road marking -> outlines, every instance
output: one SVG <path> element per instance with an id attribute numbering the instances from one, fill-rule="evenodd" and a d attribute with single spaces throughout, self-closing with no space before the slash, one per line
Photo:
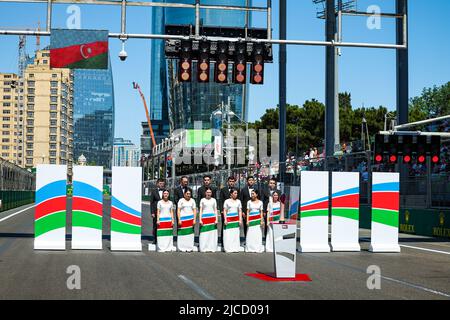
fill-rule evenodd
<path id="1" fill-rule="evenodd" d="M 34 205 L 33 205 L 29 207 L 21 210 L 17 212 L 5 217 L 0 219 L 0 222 L 2 222 L 21 213 L 30 209 L 36 206 Z"/>
<path id="2" fill-rule="evenodd" d="M 216 300 L 216 299 L 200 287 L 191 280 L 186 277 L 187 276 L 182 275 L 178 275 L 178 277 L 192 289 L 199 294 L 199 295 L 208 300 Z"/>
<path id="3" fill-rule="evenodd" d="M 450 252 L 437 250 L 420 247 L 413 246 L 407 245 L 399 244 L 400 247 L 403 247 L 417 250 L 424 251 L 428 252 L 437 253 L 448 255 L 450 255 Z M 361 238 L 361 241 L 370 242 L 370 239 L 368 238 Z M 419 238 L 418 240 L 420 240 Z"/>

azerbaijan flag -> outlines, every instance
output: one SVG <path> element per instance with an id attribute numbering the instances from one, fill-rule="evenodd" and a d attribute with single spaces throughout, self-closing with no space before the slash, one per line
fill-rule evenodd
<path id="1" fill-rule="evenodd" d="M 54 29 L 51 31 L 50 50 L 50 64 L 51 68 L 89 69 L 108 69 L 108 30 L 89 30 L 67 29 Z"/>

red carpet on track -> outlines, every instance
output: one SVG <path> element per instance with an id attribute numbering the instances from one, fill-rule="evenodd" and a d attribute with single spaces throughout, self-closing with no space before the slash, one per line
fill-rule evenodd
<path id="1" fill-rule="evenodd" d="M 310 282 L 313 280 L 306 274 L 296 274 L 296 278 L 276 278 L 276 277 L 275 273 L 263 273 L 257 272 L 259 273 L 247 273 L 244 275 L 251 277 L 264 281 L 271 282 Z"/>

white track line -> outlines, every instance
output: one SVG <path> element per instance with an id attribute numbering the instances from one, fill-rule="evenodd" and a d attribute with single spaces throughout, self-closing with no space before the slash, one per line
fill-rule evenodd
<path id="1" fill-rule="evenodd" d="M 10 215 L 0 219 L 0 222 L 2 222 L 21 213 L 30 209 L 31 208 L 35 207 L 35 205 L 33 205 L 31 206 L 14 213 Z"/>
<path id="2" fill-rule="evenodd" d="M 182 275 L 178 275 L 179 280 L 180 279 L 192 289 L 201 296 L 205 299 L 210 300 L 215 300 L 215 298 L 208 293 L 196 284 L 191 280 L 186 277 L 187 276 Z"/>
<path id="3" fill-rule="evenodd" d="M 404 247 L 407 248 L 412 249 L 429 252 L 436 253 L 444 254 L 446 255 L 450 255 L 450 252 L 437 250 L 424 248 L 423 247 L 419 247 L 407 245 L 399 244 L 400 247 Z M 370 242 L 370 239 L 368 238 L 361 238 L 361 241 Z M 417 240 L 420 241 L 420 239 Z"/>
<path id="4" fill-rule="evenodd" d="M 444 296 L 445 297 L 450 298 L 450 294 L 445 293 L 431 289 L 418 285 L 410 283 L 400 280 L 388 277 L 382 276 L 380 277 L 382 278 L 389 281 L 397 283 L 414 288 L 428 292 L 438 295 Z"/>

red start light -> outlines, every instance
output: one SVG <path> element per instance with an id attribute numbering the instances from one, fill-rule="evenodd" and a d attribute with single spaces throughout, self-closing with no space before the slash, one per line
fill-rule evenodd
<path id="1" fill-rule="evenodd" d="M 419 156 L 418 160 L 419 162 L 420 163 L 424 163 L 426 159 L 425 156 Z"/>
<path id="2" fill-rule="evenodd" d="M 393 155 L 391 157 L 390 155 L 390 160 L 393 164 L 394 163 L 397 161 L 397 156 Z"/>
<path id="3" fill-rule="evenodd" d="M 433 164 L 434 163 L 438 163 L 439 161 L 439 157 L 437 156 L 433 156 L 432 159 Z"/>
<path id="4" fill-rule="evenodd" d="M 375 159 L 377 163 L 378 162 L 381 162 L 383 159 L 384 158 L 380 155 L 376 155 Z"/>
<path id="5" fill-rule="evenodd" d="M 403 158 L 405 163 L 410 163 L 411 161 L 411 157 L 409 155 L 405 155 L 407 156 L 403 156 L 405 157 Z"/>

